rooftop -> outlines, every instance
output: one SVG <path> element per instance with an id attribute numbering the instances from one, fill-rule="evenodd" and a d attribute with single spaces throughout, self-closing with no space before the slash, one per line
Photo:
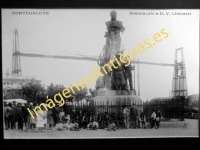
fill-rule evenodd
<path id="1" fill-rule="evenodd" d="M 3 79 L 35 79 L 35 77 L 27 76 L 14 76 L 8 75 L 10 76 L 3 75 Z"/>

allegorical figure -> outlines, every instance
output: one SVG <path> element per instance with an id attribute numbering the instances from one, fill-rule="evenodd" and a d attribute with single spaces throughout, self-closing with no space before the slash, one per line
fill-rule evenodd
<path id="1" fill-rule="evenodd" d="M 127 85 L 125 77 L 125 68 L 126 68 L 124 64 L 120 62 L 122 61 L 119 60 L 120 55 L 116 55 L 116 57 L 118 61 L 119 62 L 115 61 L 114 64 L 115 66 L 119 65 L 118 68 L 114 69 L 116 68 L 111 69 L 114 71 L 112 71 L 111 84 L 112 82 L 111 86 L 112 84 L 111 89 L 114 90 L 127 90 Z"/>
<path id="2" fill-rule="evenodd" d="M 126 83 L 128 85 L 129 85 L 130 90 L 133 90 L 132 75 L 132 72 L 133 66 L 131 66 L 131 63 L 130 65 L 124 68 L 125 69 L 125 73 Z M 127 81 L 128 81 L 128 82 L 127 83 Z M 130 84 L 128 84 L 128 83 L 129 83 Z"/>
<path id="3" fill-rule="evenodd" d="M 99 57 L 98 62 L 99 65 L 102 66 L 110 61 L 110 59 L 112 59 L 114 55 L 116 55 L 120 53 L 121 45 L 121 41 L 120 32 L 122 32 L 126 29 L 123 26 L 121 21 L 116 20 L 117 18 L 117 14 L 115 10 L 114 10 L 110 12 L 111 20 L 107 22 L 106 23 L 107 28 L 107 32 L 106 32 L 104 37 L 106 37 L 106 43 Z M 111 83 L 110 77 L 108 74 L 104 74 L 103 81 L 104 85 L 104 89 L 110 89 Z M 108 72 L 111 70 L 107 69 L 107 73 Z M 99 71 L 103 72 L 101 67 L 101 70 Z"/>

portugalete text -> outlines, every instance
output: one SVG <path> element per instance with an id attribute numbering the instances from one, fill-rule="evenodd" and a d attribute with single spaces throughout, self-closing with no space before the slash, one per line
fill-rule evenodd
<path id="1" fill-rule="evenodd" d="M 30 12 L 26 11 L 21 11 L 19 12 L 12 12 L 12 15 L 49 15 L 49 12 L 39 11 L 28 11 Z"/>

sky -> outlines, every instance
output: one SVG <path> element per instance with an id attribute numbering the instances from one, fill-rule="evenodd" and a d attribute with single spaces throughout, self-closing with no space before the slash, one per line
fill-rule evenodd
<path id="1" fill-rule="evenodd" d="M 107 29 L 105 22 L 110 21 L 110 11 L 114 9 L 2 9 L 2 63 L 3 74 L 6 74 L 7 70 L 12 71 L 13 32 L 15 28 L 18 30 L 20 52 L 27 53 L 53 55 L 78 56 L 74 54 L 75 51 L 88 56 L 99 56 L 106 42 L 104 35 Z M 199 90 L 199 10 L 192 9 L 162 9 L 115 9 L 117 13 L 117 20 L 122 21 L 126 31 L 121 34 L 122 42 L 124 46 L 125 52 L 133 48 L 137 48 L 137 44 L 144 43 L 145 38 L 151 42 L 155 33 L 161 33 L 162 28 L 168 33 L 168 37 L 161 36 L 162 40 L 136 57 L 139 61 L 162 63 L 173 64 L 175 57 L 175 50 L 182 47 L 184 52 L 186 72 L 188 95 L 194 94 L 198 94 Z M 74 83 L 78 83 L 79 79 L 86 77 L 87 73 L 93 75 L 92 68 L 94 67 L 99 68 L 98 63 L 94 61 L 61 59 L 39 58 L 31 57 L 21 57 L 22 76 L 33 76 L 47 86 L 51 83 L 58 84 L 62 84 L 67 87 Z M 139 67 L 140 96 L 143 101 L 150 100 L 155 97 L 168 97 L 172 87 L 173 67 L 169 66 L 161 66 L 140 64 Z M 20 12 L 48 12 L 48 15 L 13 15 L 12 12 Z M 158 13 L 159 15 L 133 15 L 135 12 Z M 135 82 L 136 91 L 138 91 L 138 66 L 136 66 L 136 84 Z M 191 15 L 173 15 L 172 12 L 191 13 Z M 88 88 L 95 89 L 95 84 L 91 84 Z M 160 15 L 162 11 L 166 15 Z M 166 12 L 171 13 L 171 15 L 167 15 Z"/>

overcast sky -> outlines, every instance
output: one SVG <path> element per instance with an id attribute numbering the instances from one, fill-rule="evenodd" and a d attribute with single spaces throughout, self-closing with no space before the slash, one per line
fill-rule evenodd
<path id="1" fill-rule="evenodd" d="M 66 51 L 77 51 L 84 54 L 98 56 L 106 42 L 104 35 L 106 31 L 106 27 L 105 22 L 110 20 L 110 11 L 113 9 L 20 9 L 2 9 L 2 39 L 3 73 L 5 74 L 8 68 L 11 73 L 12 67 L 12 60 L 13 32 L 8 32 L 14 28 L 18 29 L 19 37 L 20 52 L 27 53 L 57 55 L 76 56 Z M 194 94 L 198 94 L 199 88 L 199 10 L 174 10 L 160 10 L 116 9 L 117 13 L 117 20 L 122 21 L 125 28 L 125 30 L 121 37 L 126 51 L 136 48 L 137 50 L 137 45 L 147 39 L 151 42 L 155 33 L 160 33 L 163 28 L 168 34 L 167 38 L 162 37 L 162 41 L 153 46 L 137 57 L 141 61 L 174 64 L 175 50 L 183 46 L 185 58 L 188 95 Z M 51 83 L 58 84 L 62 84 L 67 87 L 74 83 L 78 83 L 79 79 L 90 73 L 92 77 L 92 67 L 99 67 L 95 61 L 41 58 L 21 57 L 22 76 L 33 76 L 42 81 L 46 86 Z M 142 64 L 139 66 L 140 82 L 140 97 L 144 100 L 150 100 L 155 97 L 168 97 L 172 87 L 173 67 L 167 66 L 146 65 Z M 186 13 L 191 12 L 191 15 L 130 15 L 130 12 L 152 12 L 157 13 L 164 12 L 177 12 Z M 21 11 L 33 11 L 37 12 L 42 11 L 49 12 L 49 15 L 12 15 L 12 12 L 18 12 Z M 137 75 L 137 65 L 136 68 L 136 89 L 138 92 Z M 96 84 L 92 84 L 87 88 L 94 88 Z"/>

